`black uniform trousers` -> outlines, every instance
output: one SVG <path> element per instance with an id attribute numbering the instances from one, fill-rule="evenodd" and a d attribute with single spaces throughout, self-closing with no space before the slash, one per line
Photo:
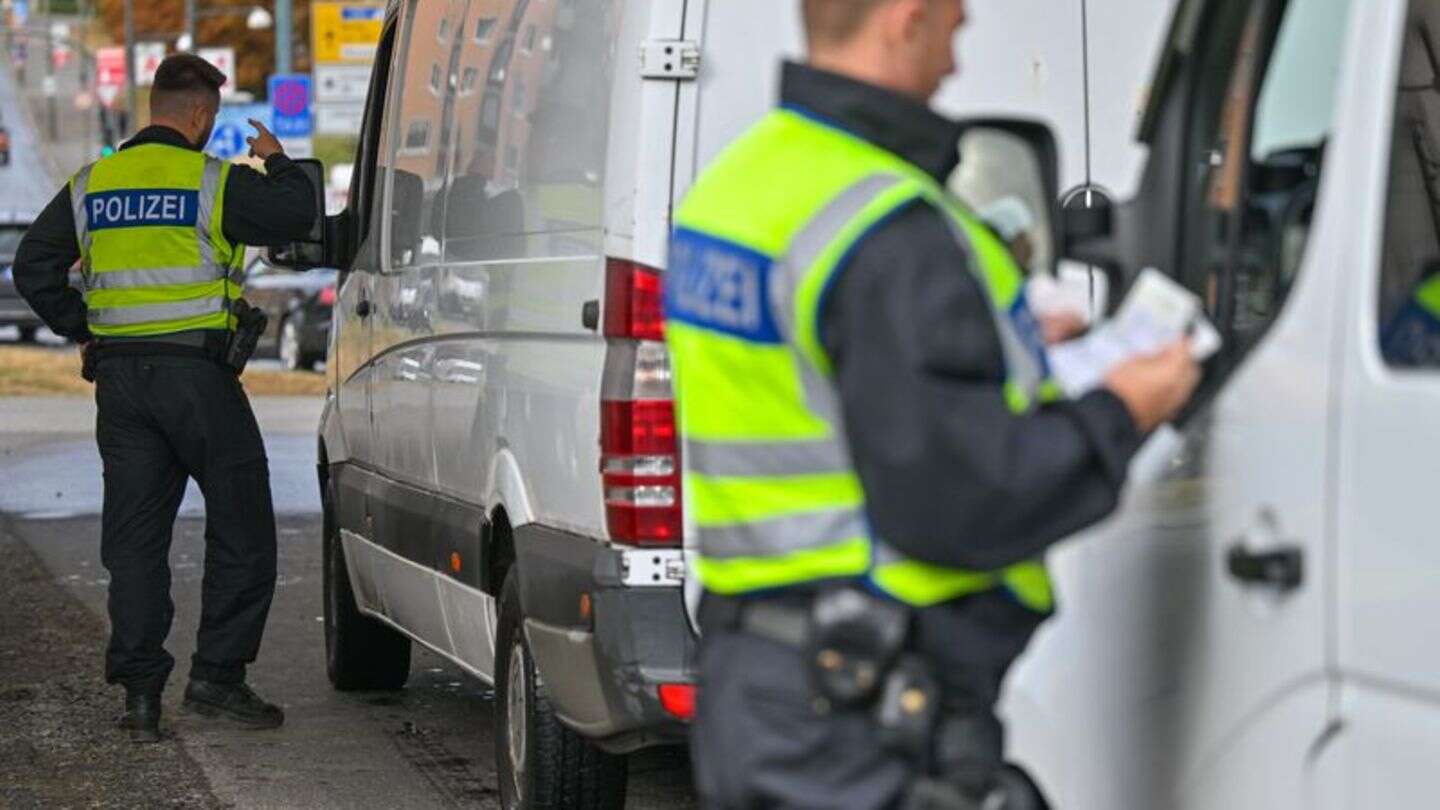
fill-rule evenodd
<path id="1" fill-rule="evenodd" d="M 883 810 L 899 806 L 914 783 L 929 775 L 917 763 L 882 746 L 872 709 L 817 712 L 805 658 L 799 649 L 707 620 L 711 614 L 701 607 L 700 684 L 696 721 L 691 738 L 697 788 L 707 810 Z M 987 739 L 997 763 L 1003 755 L 1003 730 L 993 711 L 1005 673 L 1023 650 L 1042 619 L 999 590 L 916 611 L 909 647 L 929 659 L 941 683 L 946 713 L 970 719 Z"/>
<path id="2" fill-rule="evenodd" d="M 101 556 L 110 577 L 108 608 L 112 629 L 106 660 L 106 681 L 123 685 L 132 693 L 161 691 L 175 662 L 164 646 L 173 618 L 169 553 L 174 523 L 189 477 L 198 483 L 206 504 L 206 543 L 200 624 L 190 677 L 224 683 L 243 682 L 246 667 L 257 655 L 276 582 L 276 536 L 266 457 L 260 431 L 239 380 L 227 367 L 200 357 L 148 356 L 101 357 L 96 367 L 97 437 L 104 473 Z"/>

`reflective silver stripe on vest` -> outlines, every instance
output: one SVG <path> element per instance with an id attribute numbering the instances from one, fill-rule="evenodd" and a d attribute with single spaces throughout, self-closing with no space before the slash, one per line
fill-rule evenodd
<path id="1" fill-rule="evenodd" d="M 776 271 L 771 274 L 770 294 L 777 320 L 786 337 L 793 343 L 795 326 L 795 298 L 801 283 L 810 269 L 846 226 L 878 196 L 904 180 L 900 175 L 882 173 L 868 176 L 845 189 L 812 218 L 792 240 L 786 254 L 777 262 Z"/>
<path id="2" fill-rule="evenodd" d="M 224 297 L 216 296 L 182 301 L 122 307 L 90 308 L 88 317 L 91 324 L 101 326 L 125 326 L 190 318 L 213 314 L 224 311 L 229 303 Z"/>
<path id="3" fill-rule="evenodd" d="M 212 218 L 220 190 L 223 162 L 206 156 L 199 196 L 196 225 L 200 262 L 202 266 L 213 269 L 209 279 L 228 278 L 228 268 L 217 266 L 214 246 L 212 240 Z"/>
<path id="4" fill-rule="evenodd" d="M 71 196 L 72 212 L 75 224 L 77 241 L 82 257 L 82 278 L 88 279 L 90 272 L 90 236 L 85 208 L 85 198 L 87 193 L 88 183 L 93 163 L 81 169 L 73 178 L 71 188 Z"/>
<path id="5" fill-rule="evenodd" d="M 851 540 L 868 538 L 868 524 L 861 509 L 843 508 L 841 509 L 806 512 L 773 519 L 719 526 L 702 526 L 698 528 L 699 549 L 705 557 L 720 559 L 753 557 L 772 558 L 804 550 L 829 546 Z"/>
<path id="6" fill-rule="evenodd" d="M 96 290 L 113 289 L 128 289 L 140 287 L 210 282 L 215 280 L 214 271 L 207 267 L 171 267 L 167 268 L 143 268 L 93 273 L 88 285 L 88 289 Z"/>
<path id="7" fill-rule="evenodd" d="M 807 223 L 791 241 L 785 255 L 778 260 L 771 276 L 769 295 L 778 325 L 791 346 L 795 345 L 796 296 L 803 280 L 813 265 L 846 227 L 878 196 L 906 180 L 902 176 L 888 172 L 867 176 L 841 192 Z M 832 384 L 809 362 L 801 361 L 796 364 L 804 391 L 807 408 L 841 430 L 841 417 L 838 398 Z M 848 449 L 842 436 L 836 443 L 847 458 Z"/>
<path id="8" fill-rule="evenodd" d="M 1005 378 L 1008 383 L 1017 386 L 1027 394 L 1033 403 L 1045 378 L 1044 369 L 1021 337 L 1009 312 L 1002 309 L 999 302 L 993 300 L 990 285 L 983 277 L 984 271 L 980 263 L 980 259 L 956 214 L 945 206 L 946 220 L 959 245 L 967 256 L 967 265 L 980 284 L 991 304 L 996 330 L 999 337 L 1005 366 Z M 1023 289 L 1019 294 L 1024 295 Z"/>
<path id="9" fill-rule="evenodd" d="M 691 440 L 685 444 L 687 463 L 693 472 L 707 476 L 730 477 L 808 475 L 852 472 L 853 465 L 844 445 L 831 438 L 811 441 L 765 442 L 740 441 L 722 442 Z"/>

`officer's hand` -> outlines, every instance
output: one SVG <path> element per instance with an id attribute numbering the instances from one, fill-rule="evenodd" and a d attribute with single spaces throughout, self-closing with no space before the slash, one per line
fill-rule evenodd
<path id="1" fill-rule="evenodd" d="M 1066 311 L 1057 311 L 1036 316 L 1039 322 L 1044 343 L 1049 347 L 1078 337 L 1084 333 L 1088 327 L 1084 317 L 1077 313 Z"/>
<path id="2" fill-rule="evenodd" d="M 1140 431 L 1147 433 L 1174 417 L 1190 399 L 1200 379 L 1199 366 L 1193 358 L 1189 339 L 1181 339 L 1155 355 L 1132 358 L 1115 367 L 1106 378 L 1106 385 L 1126 406 Z"/>
<path id="3" fill-rule="evenodd" d="M 264 160 L 275 154 L 283 154 L 283 148 L 276 136 L 272 133 L 260 122 L 254 119 L 249 119 L 249 123 L 256 129 L 257 133 L 254 137 L 247 138 L 246 142 L 250 147 L 250 156 Z"/>

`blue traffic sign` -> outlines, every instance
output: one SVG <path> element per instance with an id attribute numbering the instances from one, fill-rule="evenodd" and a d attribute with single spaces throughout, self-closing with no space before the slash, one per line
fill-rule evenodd
<path id="1" fill-rule="evenodd" d="M 281 138 L 302 138 L 311 136 L 313 129 L 311 79 L 309 75 L 277 75 L 270 76 L 268 87 L 274 134 Z"/>
<path id="2" fill-rule="evenodd" d="M 218 112 L 211 138 L 204 151 L 212 156 L 222 159 L 228 160 L 243 156 L 248 153 L 248 147 L 244 140 L 256 133 L 249 123 L 249 119 L 255 119 L 269 127 L 271 123 L 271 107 L 267 104 L 251 103 L 249 104 L 223 104 Z"/>
<path id="3" fill-rule="evenodd" d="M 244 155 L 248 150 L 246 139 L 246 131 L 241 125 L 231 122 L 217 124 L 206 151 L 213 156 L 225 160 L 229 160 Z"/>

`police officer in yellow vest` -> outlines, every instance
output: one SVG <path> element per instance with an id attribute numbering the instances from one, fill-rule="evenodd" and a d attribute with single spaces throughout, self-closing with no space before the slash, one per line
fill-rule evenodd
<path id="1" fill-rule="evenodd" d="M 80 170 L 39 216 L 19 248 L 14 268 L 16 286 L 54 332 L 83 344 L 96 377 L 97 439 L 105 473 L 101 555 L 110 576 L 109 603 L 112 632 L 106 658 L 106 678 L 127 689 L 124 725 L 136 742 L 159 740 L 160 695 L 175 661 L 163 647 L 173 617 L 167 550 L 188 477 L 196 480 L 205 498 L 207 543 L 200 624 L 184 705 L 202 716 L 221 716 L 250 727 L 272 728 L 283 723 L 283 711 L 255 695 L 245 684 L 245 667 L 256 658 L 275 586 L 276 538 L 264 446 L 252 411 L 234 371 L 223 364 L 236 329 L 245 244 L 284 244 L 304 238 L 318 214 L 310 181 L 262 126 L 250 141 L 252 154 L 265 160 L 266 174 L 203 156 L 218 111 L 224 74 L 197 56 L 181 53 L 165 59 L 156 72 L 150 102 L 152 122 L 116 153 Z M 79 261 L 84 290 L 67 286 L 67 272 Z"/>
<path id="2" fill-rule="evenodd" d="M 1046 379 L 1041 330 L 1025 306 L 1022 273 L 1002 243 L 943 185 L 957 164 L 958 128 L 925 105 L 953 65 L 952 42 L 965 17 L 963 0 L 802 0 L 810 63 L 784 65 L 779 108 L 732 143 L 700 177 L 676 214 L 666 287 L 667 327 L 686 463 L 685 490 L 698 531 L 697 572 L 703 586 L 700 704 L 693 739 L 698 788 L 708 807 L 727 808 L 1043 807 L 1038 790 L 1016 769 L 1004 765 L 1002 730 L 993 710 L 1002 677 L 1055 604 L 1042 558 L 1048 546 L 1113 511 L 1130 459 L 1146 433 L 1179 411 L 1199 377 L 1185 344 L 1116 367 L 1100 391 L 1063 403 Z"/>

